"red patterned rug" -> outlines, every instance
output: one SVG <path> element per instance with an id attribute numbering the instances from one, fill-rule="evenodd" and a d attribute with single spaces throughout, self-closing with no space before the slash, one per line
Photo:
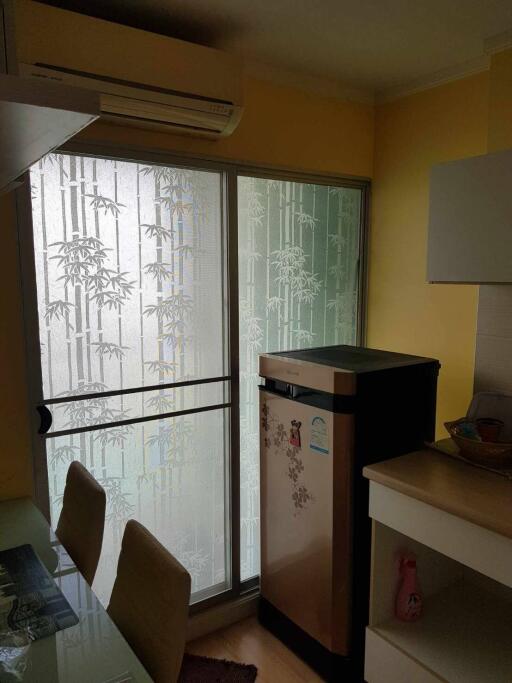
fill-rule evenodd
<path id="1" fill-rule="evenodd" d="M 179 680 L 179 683 L 254 683 L 257 676 L 257 668 L 253 665 L 241 664 L 236 662 L 216 659 L 185 653 Z"/>

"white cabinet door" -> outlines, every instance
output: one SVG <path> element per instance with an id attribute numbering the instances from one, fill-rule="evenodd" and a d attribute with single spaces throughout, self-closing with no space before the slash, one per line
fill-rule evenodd
<path id="1" fill-rule="evenodd" d="M 427 279 L 431 282 L 494 283 L 512 282 L 512 150 L 437 165 L 432 168 L 430 187 L 430 214 L 429 223 Z"/>

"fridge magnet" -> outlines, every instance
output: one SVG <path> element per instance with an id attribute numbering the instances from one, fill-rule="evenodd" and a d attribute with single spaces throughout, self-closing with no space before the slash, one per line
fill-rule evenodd
<path id="1" fill-rule="evenodd" d="M 311 427 L 311 433 L 310 448 L 315 451 L 327 455 L 329 452 L 329 442 L 327 425 L 324 419 L 316 415 L 312 420 Z"/>
<path id="2" fill-rule="evenodd" d="M 301 448 L 301 437 L 300 432 L 301 422 L 296 420 L 291 420 L 291 426 L 289 440 L 289 444 L 297 448 Z"/>

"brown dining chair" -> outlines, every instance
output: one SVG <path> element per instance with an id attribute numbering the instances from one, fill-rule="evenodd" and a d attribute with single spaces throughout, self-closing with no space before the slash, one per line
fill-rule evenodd
<path id="1" fill-rule="evenodd" d="M 185 645 L 191 582 L 189 573 L 156 539 L 144 526 L 134 520 L 126 523 L 115 582 L 107 611 L 155 683 L 176 683 L 179 676 Z"/>
<path id="2" fill-rule="evenodd" d="M 62 509 L 56 530 L 56 536 L 65 549 L 88 584 L 92 584 L 96 571 L 101 551 L 104 530 L 106 501 L 106 497 L 104 489 L 80 462 L 74 461 L 70 464 L 67 474 L 64 492 Z"/>

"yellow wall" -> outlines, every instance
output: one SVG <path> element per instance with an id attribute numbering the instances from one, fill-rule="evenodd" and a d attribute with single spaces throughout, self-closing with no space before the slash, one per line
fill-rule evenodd
<path id="1" fill-rule="evenodd" d="M 376 115 L 376 140 L 372 202 L 372 221 L 370 251 L 368 326 L 368 344 L 372 346 L 438 358 L 442 363 L 438 396 L 438 436 L 446 435 L 441 423 L 465 414 L 472 392 L 478 287 L 462 285 L 431 285 L 426 283 L 426 250 L 430 167 L 437 162 L 485 153 L 487 142 L 488 72 L 406 97 L 378 107 Z"/>
<path id="2" fill-rule="evenodd" d="M 32 494 L 32 468 L 30 454 L 30 437 L 26 385 L 27 381 L 25 367 L 24 342 L 17 244 L 13 195 L 0 195 L 0 227 L 2 235 L 2 242 L 0 276 L 0 308 L 2 315 L 0 342 L 1 389 L 0 398 L 0 499 L 28 495 Z"/>
<path id="3" fill-rule="evenodd" d="M 497 151 L 503 149 L 512 148 L 512 49 L 493 55 L 491 62 L 490 81 L 489 120 L 488 147 L 490 151 Z"/>
<path id="4" fill-rule="evenodd" d="M 368 104 L 347 103 L 320 97 L 291 88 L 279 86 L 259 80 L 247 79 L 246 84 L 246 107 L 239 126 L 231 136 L 217 141 L 185 136 L 167 135 L 148 130 L 144 131 L 104 124 L 94 126 L 83 132 L 81 139 L 105 140 L 177 152 L 181 152 L 284 167 L 321 173 L 370 177 L 372 173 L 374 142 L 374 107 Z"/>

